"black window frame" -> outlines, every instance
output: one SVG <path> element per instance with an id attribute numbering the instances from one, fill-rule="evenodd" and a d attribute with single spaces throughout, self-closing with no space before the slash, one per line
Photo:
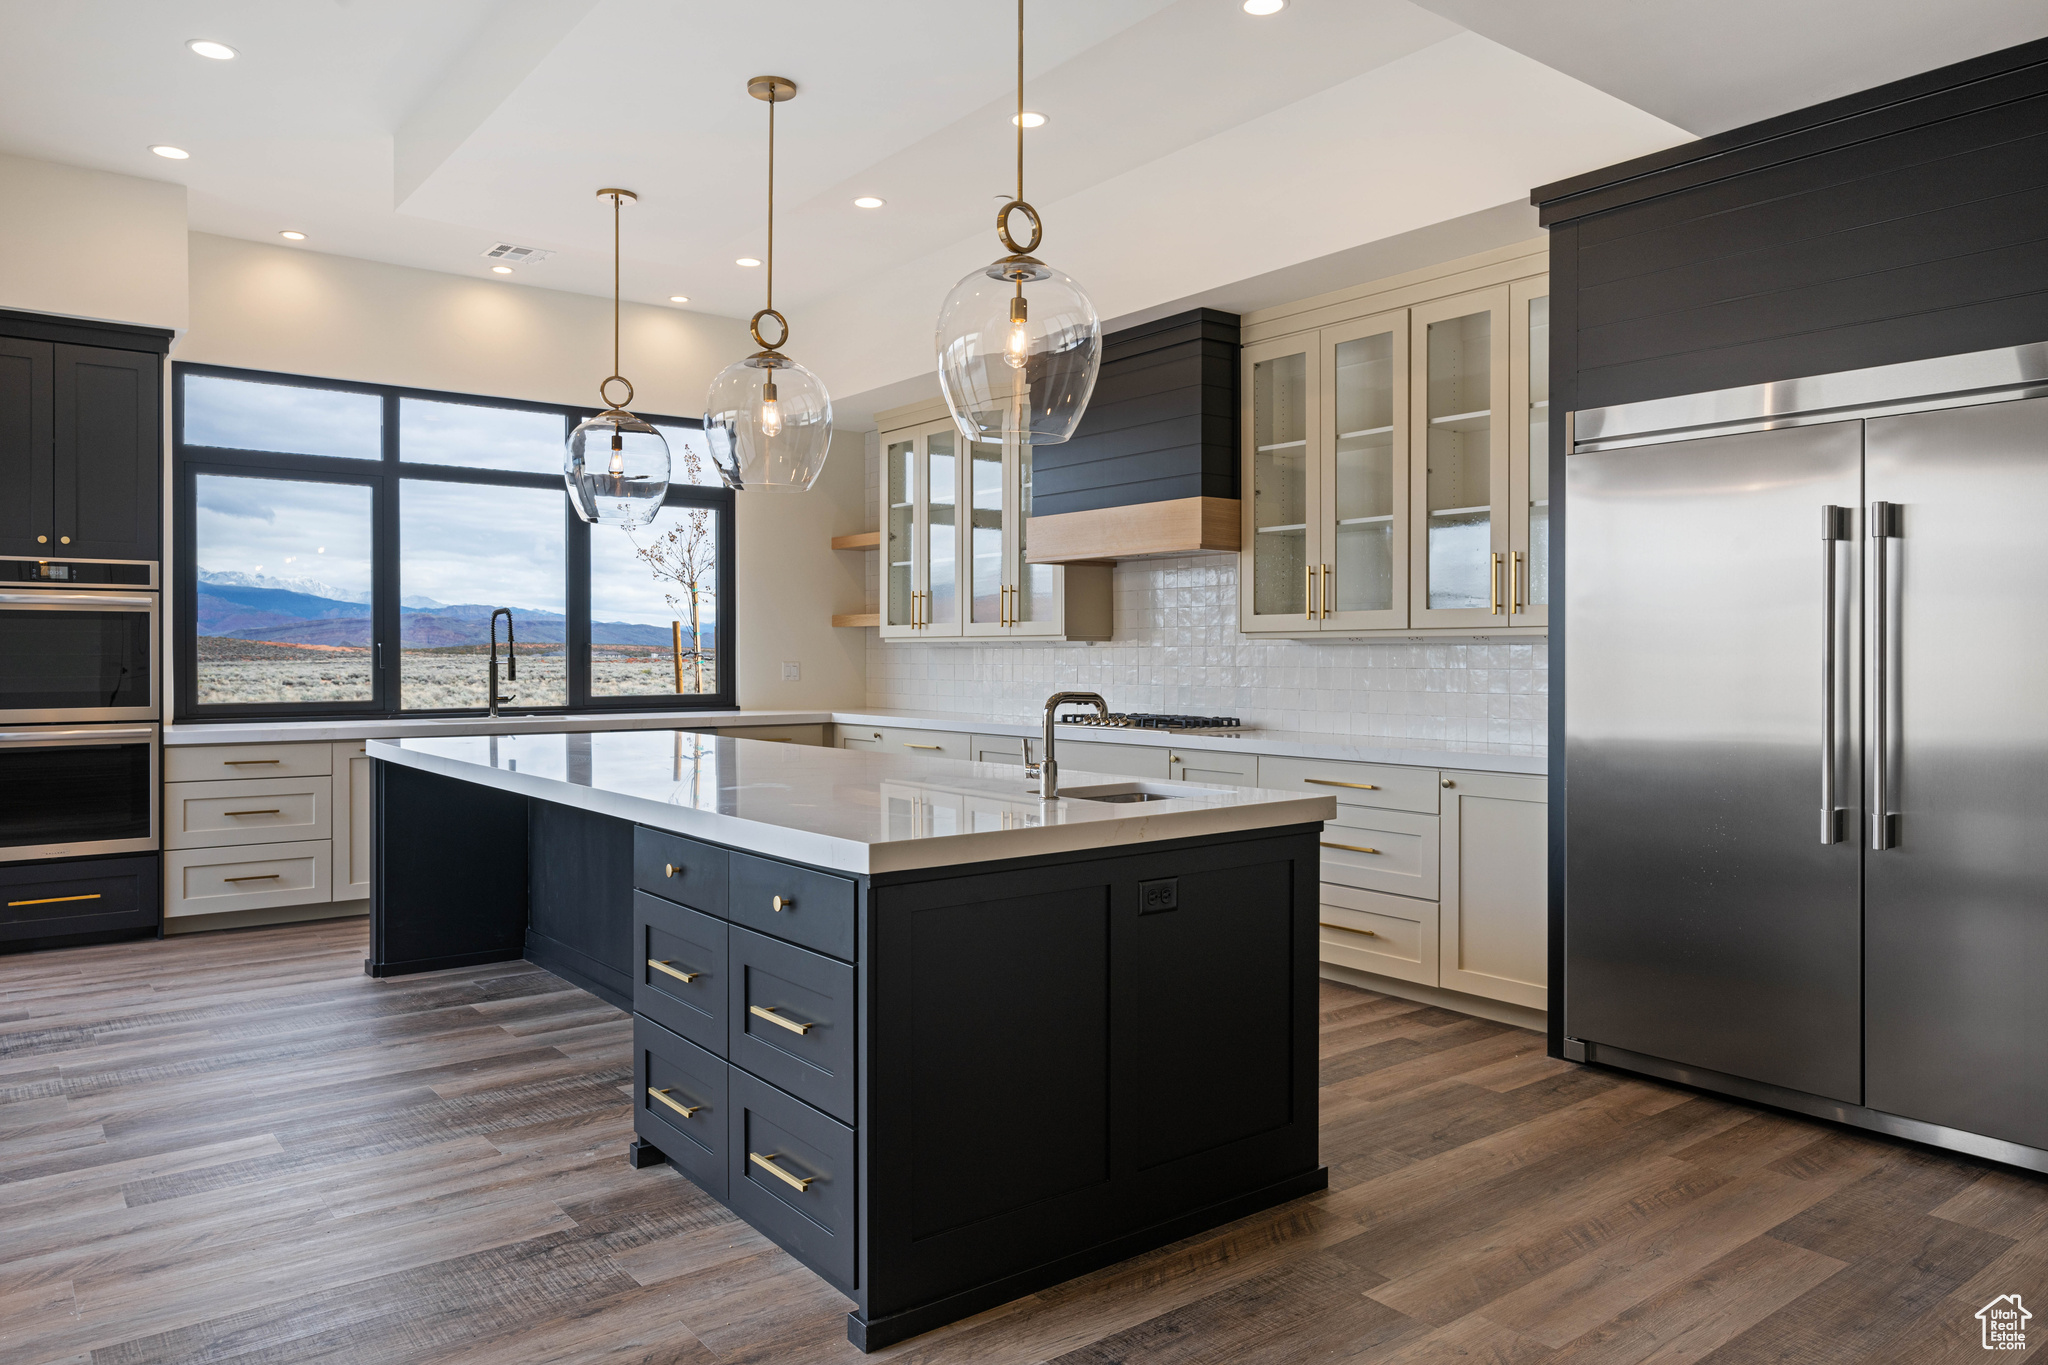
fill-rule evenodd
<path id="1" fill-rule="evenodd" d="M 671 484 L 663 508 L 709 508 L 716 513 L 718 556 L 716 624 L 713 651 L 717 691 L 706 693 L 593 697 L 590 692 L 590 526 L 572 512 L 561 476 L 403 461 L 399 447 L 399 403 L 406 398 L 559 415 L 564 435 L 599 409 L 177 361 L 172 366 L 172 401 L 174 674 L 173 719 L 180 722 L 275 719 L 390 719 L 482 716 L 487 708 L 403 709 L 400 589 L 400 489 L 403 479 L 552 490 L 561 496 L 564 521 L 564 637 L 567 704 L 559 706 L 501 706 L 501 715 L 539 716 L 597 712 L 735 710 L 736 523 L 734 493 L 730 488 Z M 196 488 L 201 474 L 368 486 L 372 493 L 372 699 L 360 702 L 197 703 L 197 635 Z M 185 380 L 189 374 L 376 396 L 382 400 L 382 448 L 377 459 L 309 455 L 189 445 L 185 440 Z M 640 413 L 649 423 L 702 431 L 702 419 Z"/>

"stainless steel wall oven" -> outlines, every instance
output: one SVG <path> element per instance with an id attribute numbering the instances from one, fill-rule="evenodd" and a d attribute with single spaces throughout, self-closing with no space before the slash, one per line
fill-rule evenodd
<path id="1" fill-rule="evenodd" d="M 132 725 L 0 727 L 0 862 L 156 851 L 158 844 L 159 802 L 159 727 L 153 724 Z"/>
<path id="2" fill-rule="evenodd" d="M 156 563 L 117 561 L 69 561 L 0 557 L 0 725 L 156 721 L 160 714 L 159 596 Z"/>

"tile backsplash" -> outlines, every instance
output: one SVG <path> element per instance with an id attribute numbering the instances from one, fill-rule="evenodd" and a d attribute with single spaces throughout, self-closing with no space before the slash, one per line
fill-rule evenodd
<path id="1" fill-rule="evenodd" d="M 1528 745 L 1539 750 L 1547 743 L 1547 640 L 1527 637 L 1433 642 L 1305 642 L 1248 637 L 1237 630 L 1237 556 L 1210 554 L 1122 563 L 1115 570 L 1115 637 L 1099 644 L 887 642 L 871 632 L 867 652 L 868 705 L 985 714 L 996 720 L 1036 720 L 1049 692 L 1072 688 L 1100 691 L 1115 710 L 1233 715 L 1257 729 Z"/>

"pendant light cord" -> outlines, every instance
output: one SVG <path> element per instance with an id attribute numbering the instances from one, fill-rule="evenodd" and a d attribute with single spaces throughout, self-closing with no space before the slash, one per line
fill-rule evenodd
<path id="1" fill-rule="evenodd" d="M 769 96 L 769 129 L 767 207 L 768 211 L 766 275 L 766 303 L 768 311 L 773 309 L 773 250 L 775 107 L 778 102 L 775 89 L 771 86 Z"/>
<path id="2" fill-rule="evenodd" d="M 617 376 L 620 372 L 620 218 L 622 199 L 616 191 L 612 196 L 614 203 L 614 361 L 613 374 Z"/>
<path id="3" fill-rule="evenodd" d="M 1023 201 L 1024 159 L 1024 37 L 1025 0 L 1018 0 L 1017 35 L 1017 113 L 1016 118 L 1017 178 L 1016 201 Z"/>

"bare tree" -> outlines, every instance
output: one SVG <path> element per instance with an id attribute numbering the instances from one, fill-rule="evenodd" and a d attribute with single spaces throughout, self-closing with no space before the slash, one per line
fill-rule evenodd
<path id="1" fill-rule="evenodd" d="M 694 672 L 695 692 L 705 692 L 703 651 L 700 645 L 703 603 L 717 604 L 716 567 L 718 549 L 715 517 L 711 508 L 678 508 L 678 521 L 671 528 L 644 547 L 628 532 L 637 557 L 648 565 L 657 581 L 674 584 L 678 590 L 664 595 L 670 608 L 687 616 L 690 658 Z M 685 442 L 678 452 L 693 484 L 702 481 L 701 456 Z"/>

